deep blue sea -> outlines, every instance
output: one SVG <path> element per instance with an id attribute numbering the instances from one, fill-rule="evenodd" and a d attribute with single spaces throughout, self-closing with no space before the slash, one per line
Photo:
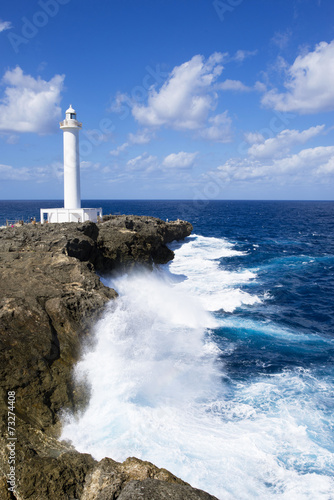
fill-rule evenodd
<path id="1" fill-rule="evenodd" d="M 119 292 L 119 298 L 109 305 L 104 316 L 95 327 L 96 343 L 94 348 L 85 352 L 76 369 L 76 377 L 86 377 L 93 390 L 89 406 L 80 419 L 65 415 L 63 439 L 70 439 L 79 450 L 92 453 L 98 459 L 107 455 L 120 462 L 129 456 L 136 456 L 166 468 L 198 488 L 205 489 L 222 500 L 276 499 L 295 500 L 329 500 L 334 498 L 334 202 L 248 201 L 99 201 L 84 202 L 83 206 L 102 206 L 104 212 L 149 215 L 171 220 L 186 219 L 194 225 L 193 234 L 184 241 L 171 243 L 176 259 L 150 273 L 144 271 L 102 278 Z M 38 217 L 39 209 L 62 205 L 54 202 L 0 202 L 0 225 L 8 219 Z"/>

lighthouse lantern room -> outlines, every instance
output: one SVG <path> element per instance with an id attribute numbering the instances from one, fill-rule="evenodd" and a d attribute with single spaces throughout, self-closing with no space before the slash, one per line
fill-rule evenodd
<path id="1" fill-rule="evenodd" d="M 66 111 L 65 119 L 60 123 L 60 127 L 63 131 L 63 145 L 64 167 L 64 208 L 40 209 L 41 223 L 48 222 L 82 222 L 89 221 L 97 222 L 98 217 L 102 217 L 102 208 L 81 208 L 80 183 L 80 166 L 79 143 L 79 132 L 83 124 L 77 121 L 76 112 L 71 105 Z"/>

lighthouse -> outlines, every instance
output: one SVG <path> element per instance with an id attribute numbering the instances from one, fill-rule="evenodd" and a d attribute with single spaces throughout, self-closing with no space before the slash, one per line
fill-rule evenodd
<path id="1" fill-rule="evenodd" d="M 65 113 L 65 119 L 60 122 L 60 128 L 63 132 L 63 150 L 64 172 L 64 208 L 40 209 L 41 223 L 47 222 L 51 223 L 72 222 L 81 222 L 90 221 L 97 222 L 102 216 L 102 208 L 81 208 L 80 183 L 80 165 L 79 142 L 79 133 L 82 127 L 82 123 L 77 120 L 76 112 L 71 104 Z"/>
<path id="2" fill-rule="evenodd" d="M 63 147 L 64 169 L 64 209 L 76 209 L 81 208 L 80 185 L 80 169 L 79 146 L 79 132 L 82 127 L 82 123 L 78 122 L 76 118 L 76 113 L 71 104 L 70 106 L 66 111 L 66 118 L 59 124 L 63 132 Z"/>

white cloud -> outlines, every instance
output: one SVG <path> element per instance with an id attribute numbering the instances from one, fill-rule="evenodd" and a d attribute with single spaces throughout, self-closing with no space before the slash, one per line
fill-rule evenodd
<path id="1" fill-rule="evenodd" d="M 267 91 L 267 87 L 266 86 L 263 82 L 257 81 L 254 86 L 254 90 L 261 92 L 265 92 Z"/>
<path id="2" fill-rule="evenodd" d="M 0 180 L 4 181 L 5 180 L 26 181 L 31 179 L 31 174 L 29 169 L 24 167 L 22 168 L 15 168 L 11 166 L 7 165 L 0 164 Z"/>
<path id="3" fill-rule="evenodd" d="M 218 88 L 222 90 L 230 90 L 235 91 L 248 92 L 252 90 L 253 89 L 245 85 L 240 81 L 238 80 L 234 80 L 228 79 L 218 85 Z"/>
<path id="4" fill-rule="evenodd" d="M 179 169 L 190 168 L 193 166 L 195 159 L 198 154 L 198 152 L 190 153 L 184 152 L 180 152 L 178 153 L 173 153 L 167 156 L 163 161 L 163 166 L 170 168 L 175 168 Z"/>
<path id="5" fill-rule="evenodd" d="M 124 104 L 125 103 L 127 103 L 130 108 L 131 105 L 131 101 L 129 97 L 124 93 L 118 92 L 116 95 L 115 99 L 112 103 L 110 107 L 110 110 L 114 112 L 119 113 L 123 110 Z"/>
<path id="6" fill-rule="evenodd" d="M 268 160 L 259 160 L 254 158 L 238 159 L 230 159 L 224 164 L 218 167 L 214 174 L 220 178 L 228 182 L 235 181 L 248 181 L 246 180 L 267 181 L 273 183 L 279 179 L 284 179 L 286 182 L 291 177 L 300 179 L 300 181 L 309 180 L 314 180 L 314 178 L 321 178 L 323 174 L 329 174 L 334 173 L 334 146 L 318 147 L 305 149 L 295 154 L 287 156 L 283 158 Z"/>
<path id="7" fill-rule="evenodd" d="M 301 151 L 297 154 L 293 155 L 289 158 L 280 161 L 280 163 L 282 170 L 299 169 L 305 172 L 311 169 L 313 173 L 318 173 L 320 169 L 324 168 L 328 164 L 333 162 L 334 156 L 334 146 L 320 146 L 313 148 L 305 149 Z"/>
<path id="8" fill-rule="evenodd" d="M 282 49 L 286 48 L 290 40 L 291 36 L 291 32 L 292 31 L 288 30 L 284 32 L 276 32 L 273 37 L 271 41 L 276 45 L 282 50 Z"/>
<path id="9" fill-rule="evenodd" d="M 133 171 L 142 171 L 149 172 L 153 170 L 157 167 L 157 157 L 156 157 L 145 152 L 145 153 L 134 158 L 129 160 L 126 165 L 127 165 L 127 169 Z"/>
<path id="10" fill-rule="evenodd" d="M 248 154 L 254 158 L 273 158 L 282 157 L 288 153 L 291 148 L 299 144 L 303 144 L 312 138 L 320 134 L 324 129 L 325 125 L 319 125 L 300 132 L 296 130 L 284 130 L 275 137 L 264 140 L 260 139 L 261 135 L 254 135 L 255 142 L 248 150 Z"/>
<path id="11" fill-rule="evenodd" d="M 149 91 L 147 106 L 138 104 L 135 104 L 132 109 L 133 115 L 138 122 L 146 126 L 150 126 L 157 127 L 164 126 L 180 130 L 197 130 L 204 126 L 210 112 L 215 108 L 217 96 L 211 87 L 223 70 L 221 63 L 223 59 L 223 54 L 219 53 L 215 53 L 205 61 L 203 56 L 197 55 L 190 60 L 180 66 L 175 67 L 168 78 L 159 91 L 152 87 Z"/>
<path id="12" fill-rule="evenodd" d="M 231 142 L 232 138 L 232 130 L 231 132 L 232 121 L 228 114 L 227 110 L 223 113 L 212 117 L 208 119 L 209 125 L 202 129 L 198 132 L 198 136 L 207 140 L 218 142 L 225 143 Z"/>
<path id="13" fill-rule="evenodd" d="M 256 50 L 252 51 L 242 50 L 238 50 L 232 59 L 239 62 L 243 62 L 246 58 L 256 55 L 258 51 Z"/>
<path id="14" fill-rule="evenodd" d="M 32 76 L 24 74 L 21 68 L 17 66 L 15 69 L 7 71 L 3 77 L 2 82 L 7 85 L 0 105 L 0 130 L 8 132 L 35 132 L 41 134 L 48 133 L 56 129 L 57 122 L 61 115 L 61 109 L 59 105 L 61 97 L 60 94 L 63 87 L 64 75 L 56 75 L 49 81 L 42 80 L 41 78 L 34 79 Z"/>
<path id="15" fill-rule="evenodd" d="M 43 179 L 45 181 L 49 181 L 51 177 L 55 178 L 59 180 L 62 180 L 64 175 L 64 168 L 63 163 L 58 161 L 53 161 L 50 166 L 43 167 L 39 169 L 37 169 L 37 172 L 41 172 L 43 174 L 37 174 L 42 177 L 39 180 Z"/>
<path id="16" fill-rule="evenodd" d="M 248 132 L 244 134 L 244 135 L 246 142 L 250 144 L 258 144 L 264 142 L 265 140 L 264 136 L 261 133 L 257 132 Z"/>
<path id="17" fill-rule="evenodd" d="M 321 42 L 316 46 L 314 51 L 298 56 L 292 65 L 286 71 L 287 78 L 284 84 L 286 91 L 281 93 L 276 89 L 268 91 L 262 98 L 262 104 L 280 111 L 295 111 L 302 114 L 333 110 L 334 106 L 334 39 L 331 43 Z"/>
<path id="18" fill-rule="evenodd" d="M 152 132 L 147 129 L 142 129 L 144 130 L 139 130 L 136 134 L 130 133 L 129 134 L 129 141 L 133 144 L 146 144 L 150 142 L 153 136 Z"/>
<path id="19" fill-rule="evenodd" d="M 7 30 L 12 28 L 12 26 L 11 22 L 7 21 L 2 21 L 0 18 L 0 32 Z"/>
<path id="20" fill-rule="evenodd" d="M 124 151 L 129 147 L 129 143 L 127 142 L 124 143 L 116 148 L 116 149 L 110 151 L 110 154 L 113 156 L 119 156 L 120 153 Z"/>
<path id="21" fill-rule="evenodd" d="M 214 113 L 218 104 L 218 90 L 232 90 L 242 92 L 246 92 L 259 89 L 264 90 L 264 86 L 258 83 L 254 88 L 247 86 L 238 80 L 227 79 L 222 83 L 218 83 L 218 79 L 223 71 L 223 63 L 237 62 L 241 63 L 247 58 L 257 55 L 257 51 L 239 50 L 231 56 L 227 53 L 216 52 L 206 59 L 201 55 L 196 55 L 186 62 L 174 68 L 160 88 L 154 85 L 147 90 L 147 103 L 140 103 L 123 93 L 118 92 L 111 108 L 114 112 L 124 112 L 124 117 L 128 115 L 126 113 L 130 108 L 134 119 L 148 130 L 163 127 L 183 131 L 194 131 L 195 138 L 228 143 L 231 139 L 231 119 L 227 115 L 227 111 L 216 115 Z M 142 144 L 149 142 L 149 135 L 145 134 L 135 136 L 129 134 L 129 143 Z"/>
<path id="22" fill-rule="evenodd" d="M 240 183 L 245 186 L 256 184 L 265 186 L 286 185 L 299 185 L 317 183 L 324 183 L 329 176 L 334 174 L 334 146 L 320 146 L 302 149 L 297 152 L 291 150 L 324 133 L 325 125 L 319 125 L 302 131 L 294 130 L 285 130 L 277 134 L 277 136 L 266 140 L 259 132 L 245 134 L 246 141 L 251 145 L 248 149 L 246 158 L 231 158 L 215 170 L 209 172 L 209 176 L 216 179 L 217 183 Z"/>
<path id="23" fill-rule="evenodd" d="M 15 167 L 7 165 L 0 164 L 0 180 L 3 181 L 9 180 L 12 181 L 24 181 L 47 182 L 51 179 L 61 179 L 63 175 L 63 164 L 59 162 L 53 162 L 52 164 L 40 167 Z"/>
<path id="24" fill-rule="evenodd" d="M 317 168 L 316 173 L 321 176 L 322 175 L 334 174 L 334 154 L 331 156 L 330 156 L 327 162 L 324 162 Z"/>
<path id="25" fill-rule="evenodd" d="M 85 161 L 81 161 L 80 164 L 80 169 L 84 171 L 90 171 L 95 170 L 95 171 L 100 169 L 101 165 L 99 162 Z"/>
<path id="26" fill-rule="evenodd" d="M 140 145 L 149 143 L 154 136 L 154 135 L 151 131 L 147 129 L 142 129 L 144 130 L 139 130 L 136 134 L 130 133 L 129 133 L 128 137 L 128 141 L 119 146 L 115 149 L 110 151 L 111 156 L 119 156 L 120 153 L 125 151 L 133 144 L 135 144 Z"/>

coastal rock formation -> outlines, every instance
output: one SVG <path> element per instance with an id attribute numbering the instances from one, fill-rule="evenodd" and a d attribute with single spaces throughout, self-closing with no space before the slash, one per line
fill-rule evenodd
<path id="1" fill-rule="evenodd" d="M 75 451 L 61 453 L 58 457 L 42 457 L 38 456 L 28 459 L 22 468 L 20 485 L 19 489 L 20 497 L 26 499 L 43 500 L 47 499 L 66 500 L 80 498 L 80 500 L 108 500 L 112 499 L 129 500 L 216 500 L 213 496 L 192 487 L 164 469 L 160 469 L 148 462 L 132 457 L 120 463 L 106 457 L 97 463 L 89 454 L 82 454 Z"/>
<path id="2" fill-rule="evenodd" d="M 89 455 L 77 453 L 68 443 L 58 441 L 61 410 L 66 409 L 75 412 L 84 406 L 89 396 L 86 388 L 74 384 L 71 369 L 80 356 L 82 347 L 92 341 L 91 333 L 93 325 L 102 312 L 106 303 L 117 296 L 117 292 L 104 286 L 96 273 L 107 273 L 117 269 L 125 269 L 140 264 L 151 268 L 154 263 L 166 263 L 174 256 L 165 244 L 177 239 L 182 239 L 191 233 L 192 226 L 185 221 L 167 222 L 149 217 L 125 216 L 108 216 L 103 223 L 27 225 L 0 230 L 0 287 L 1 392 L 0 405 L 1 409 L 0 498 L 34 499 L 121 499 L 213 499 L 210 495 L 194 489 L 168 472 L 134 458 L 126 460 L 122 465 L 107 458 L 98 463 Z M 8 491 L 8 391 L 15 391 L 15 493 Z"/>
<path id="3" fill-rule="evenodd" d="M 157 264 L 162 264 L 167 262 L 173 258 L 174 254 L 165 244 L 175 240 L 180 240 L 191 233 L 192 227 L 190 223 L 182 221 L 175 221 L 167 223 L 159 219 L 155 219 L 151 217 L 128 216 L 110 216 L 106 222 L 101 225 L 97 242 L 99 250 L 99 257 L 94 263 L 97 269 L 104 272 L 116 268 L 133 266 L 137 261 L 150 267 L 153 262 Z"/>

